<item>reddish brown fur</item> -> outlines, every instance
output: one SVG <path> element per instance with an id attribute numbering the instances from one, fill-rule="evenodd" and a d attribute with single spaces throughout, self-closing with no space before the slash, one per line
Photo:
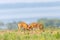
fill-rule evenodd
<path id="1" fill-rule="evenodd" d="M 35 23 L 34 22 L 30 24 L 29 27 L 30 29 L 37 28 L 35 29 L 40 28 L 38 29 L 43 30 L 43 24 Z"/>
<path id="2" fill-rule="evenodd" d="M 19 24 L 18 22 L 18 29 L 19 31 L 22 27 L 24 30 L 28 29 L 28 25 L 24 22 L 20 22 Z"/>
<path id="3" fill-rule="evenodd" d="M 29 24 L 29 25 L 24 22 L 20 22 L 19 24 L 18 22 L 18 29 L 19 31 L 22 27 L 24 30 L 30 30 L 33 29 L 31 30 L 35 29 L 33 28 L 43 30 L 43 24 L 36 23 L 34 22 Z"/>

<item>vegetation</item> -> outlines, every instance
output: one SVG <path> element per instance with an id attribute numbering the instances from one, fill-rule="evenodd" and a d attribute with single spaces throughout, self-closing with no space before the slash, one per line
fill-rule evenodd
<path id="1" fill-rule="evenodd" d="M 39 20 L 38 18 L 37 23 L 42 23 L 43 24 L 45 28 L 60 28 L 60 19 L 55 19 L 57 18 L 53 19 L 43 18 L 40 19 Z M 6 29 L 13 30 L 17 30 L 18 26 L 17 28 L 17 23 L 21 22 L 22 21 L 16 22 L 17 21 L 7 22 L 6 24 L 2 21 L 1 20 L 0 25 L 0 29 L 3 29 L 1 27 L 5 27 L 4 28 L 6 27 Z"/>
<path id="2" fill-rule="evenodd" d="M 24 32 L 14 31 L 3 31 L 5 32 L 0 31 L 1 32 L 0 35 L 0 40 L 60 40 L 60 32 L 55 31 L 54 33 L 54 30 L 52 34 L 50 31 L 40 32 L 37 33 L 33 31 L 33 34 L 32 31 L 28 32 L 26 30 L 25 34 Z M 56 32 L 57 32 L 57 33 L 56 34 Z"/>
<path id="3" fill-rule="evenodd" d="M 46 18 L 42 18 L 40 19 L 36 22 L 44 24 L 44 27 L 47 28 L 60 28 L 60 19 L 53 19 L 55 18 L 51 19 Z"/>
<path id="4" fill-rule="evenodd" d="M 13 22 L 4 24 L 3 22 L 0 22 L 0 27 L 2 26 L 6 26 L 8 30 L 0 30 L 0 40 L 60 40 L 60 19 L 50 19 L 42 18 L 44 19 L 40 19 L 36 22 L 44 24 L 44 32 L 40 31 L 41 30 L 37 30 L 31 31 L 33 30 L 29 31 L 24 31 L 26 32 L 22 31 L 17 31 L 17 23 L 19 22 Z M 0 29 L 1 29 L 2 28 L 0 28 Z"/>

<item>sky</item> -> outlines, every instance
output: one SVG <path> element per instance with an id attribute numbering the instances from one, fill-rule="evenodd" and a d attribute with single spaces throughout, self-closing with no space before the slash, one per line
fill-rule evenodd
<path id="1" fill-rule="evenodd" d="M 50 18 L 48 17 L 55 18 L 53 17 L 58 18 L 60 17 L 60 0 L 0 0 L 0 19 L 8 19 L 21 18 L 30 18 L 39 17 L 40 18 L 47 17 Z"/>
<path id="2" fill-rule="evenodd" d="M 17 21 L 23 21 L 27 23 L 36 22 L 38 18 L 60 18 L 60 0 L 0 0 L 0 23 L 2 21 L 6 23 L 9 22 L 13 22 L 10 20 Z M 2 28 L 4 28 L 3 26 Z"/>
<path id="3" fill-rule="evenodd" d="M 60 1 L 60 0 L 0 0 L 0 3 L 14 3 L 21 2 L 25 3 L 23 2 L 28 3 L 31 2 L 29 3 L 34 2 L 53 2 Z"/>

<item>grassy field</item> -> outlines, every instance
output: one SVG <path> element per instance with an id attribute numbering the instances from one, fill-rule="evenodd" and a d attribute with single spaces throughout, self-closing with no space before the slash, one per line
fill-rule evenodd
<path id="1" fill-rule="evenodd" d="M 22 31 L 23 32 L 17 31 L 13 31 L 9 30 L 11 31 L 8 30 L 6 31 L 0 31 L 0 40 L 60 40 L 60 30 L 53 30 L 55 31 L 47 30 L 43 31 L 45 32 L 37 31 L 29 31 L 31 32 L 27 31 L 25 33 Z"/>

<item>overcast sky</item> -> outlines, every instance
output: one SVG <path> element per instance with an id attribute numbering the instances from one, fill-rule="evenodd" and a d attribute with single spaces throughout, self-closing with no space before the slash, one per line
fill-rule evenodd
<path id="1" fill-rule="evenodd" d="M 14 3 L 21 2 L 25 3 L 23 2 L 28 3 L 31 2 L 29 3 L 34 2 L 53 2 L 60 1 L 60 0 L 0 0 L 0 3 Z"/>
<path id="2" fill-rule="evenodd" d="M 20 18 L 27 18 L 38 17 L 42 18 L 40 17 L 60 17 L 60 0 L 0 0 L 0 19 L 7 19 Z"/>

